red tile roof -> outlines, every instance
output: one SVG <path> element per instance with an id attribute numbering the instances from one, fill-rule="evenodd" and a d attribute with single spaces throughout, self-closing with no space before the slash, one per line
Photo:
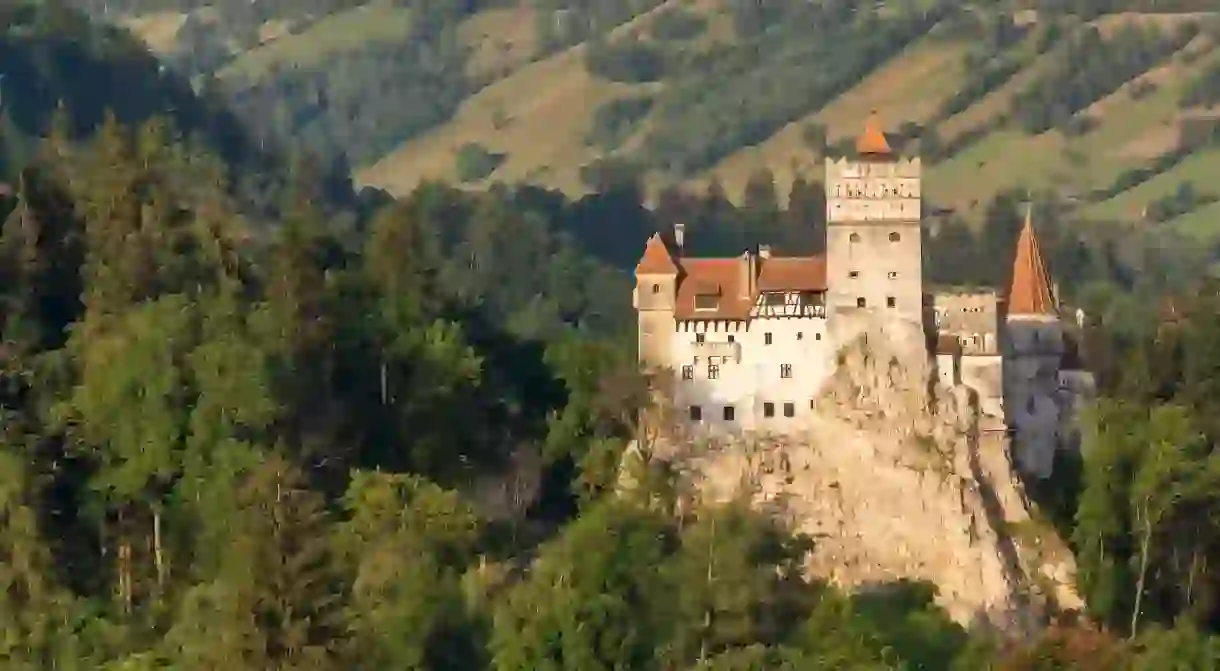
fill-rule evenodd
<path id="1" fill-rule="evenodd" d="M 678 268 L 669 250 L 661 238 L 659 233 L 655 233 L 648 240 L 645 251 L 638 264 L 636 270 L 636 274 L 673 274 L 678 272 Z"/>
<path id="2" fill-rule="evenodd" d="M 747 289 L 743 290 L 742 284 L 749 276 L 743 269 L 747 262 L 744 257 L 731 258 L 701 258 L 681 259 L 682 274 L 679 280 L 675 310 L 675 316 L 682 319 L 700 318 L 705 319 L 747 319 L 755 300 Z M 713 310 L 696 310 L 696 295 L 713 295 L 718 297 L 717 307 Z"/>
<path id="3" fill-rule="evenodd" d="M 810 257 L 775 257 L 760 259 L 761 269 L 758 280 L 759 291 L 826 291 L 827 285 L 826 263 L 824 256 L 812 256 Z"/>
<path id="4" fill-rule="evenodd" d="M 890 155 L 892 150 L 882 129 L 879 116 L 874 109 L 867 120 L 863 133 L 857 139 L 856 144 L 857 152 L 862 155 Z"/>
<path id="5" fill-rule="evenodd" d="M 825 256 L 797 257 L 763 257 L 753 253 L 731 258 L 674 258 L 659 237 L 654 235 L 649 241 L 636 269 L 637 274 L 652 274 L 673 273 L 678 275 L 675 316 L 680 319 L 720 319 L 743 320 L 748 318 L 760 292 L 781 291 L 825 291 L 827 283 Z M 715 309 L 696 309 L 696 296 L 716 296 Z M 754 277 L 750 277 L 751 258 L 753 262 Z"/>
<path id="6" fill-rule="evenodd" d="M 1049 275 L 1033 229 L 1031 216 L 1028 212 L 1018 241 L 1007 305 L 1008 315 L 1057 315 L 1056 306 L 1050 286 Z"/>
<path id="7" fill-rule="evenodd" d="M 941 333 L 937 335 L 935 347 L 935 354 L 961 354 L 962 350 L 961 343 L 958 337 L 951 334 Z"/>

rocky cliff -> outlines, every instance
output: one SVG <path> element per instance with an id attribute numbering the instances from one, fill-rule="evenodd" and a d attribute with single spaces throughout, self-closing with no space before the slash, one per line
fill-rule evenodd
<path id="1" fill-rule="evenodd" d="M 655 454 L 670 462 L 703 501 L 721 501 L 743 493 L 815 538 L 816 549 L 810 561 L 812 571 L 853 589 L 902 578 L 928 580 L 939 586 L 941 604 L 961 623 L 986 623 L 1015 634 L 1036 627 L 1048 606 L 1080 607 L 1070 586 L 1074 566 L 1069 553 L 1047 525 L 1039 524 L 1007 453 L 1005 437 L 981 432 L 970 389 L 939 385 L 917 326 L 872 325 L 839 351 L 839 367 L 819 398 L 805 436 L 782 438 L 746 436 L 720 442 L 677 441 Z"/>

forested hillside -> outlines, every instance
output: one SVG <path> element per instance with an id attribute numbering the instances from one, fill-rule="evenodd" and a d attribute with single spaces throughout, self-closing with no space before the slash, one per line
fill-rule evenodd
<path id="1" fill-rule="evenodd" d="M 1090 313 L 1088 352 L 1106 396 L 1086 459 L 1061 463 L 1057 480 L 1032 493 L 1077 554 L 1089 613 L 1055 613 L 1045 632 L 1018 642 L 954 624 L 934 605 L 931 586 L 899 582 L 851 596 L 804 574 L 811 539 L 741 505 L 703 506 L 658 464 L 623 457 L 647 397 L 634 365 L 628 275 L 648 234 L 684 220 L 694 252 L 730 254 L 765 241 L 785 253 L 817 250 L 824 232 L 822 192 L 813 181 L 798 181 L 785 203 L 769 181 L 754 179 L 737 206 L 719 189 L 663 192 L 651 211 L 631 180 L 608 179 L 605 190 L 578 199 L 538 188 L 463 189 L 428 182 L 395 199 L 376 193 L 357 198 L 348 184 L 305 158 L 281 158 L 272 145 L 255 150 L 215 101 L 204 103 L 130 42 L 52 3 L 4 13 L 0 203 L 0 661 L 4 669 L 658 669 L 946 669 L 1211 669 L 1217 661 L 1216 503 L 1214 349 L 1220 337 L 1214 288 L 1198 282 L 1213 252 L 1167 228 L 1091 224 L 1053 193 L 1035 203 L 1039 234 L 1067 298 Z M 951 218 L 927 230 L 927 266 L 936 282 L 999 285 L 1020 224 L 1023 192 L 1003 191 L 981 206 L 982 228 Z M 560 48 L 626 19 L 614 11 L 556 27 L 542 42 Z M 851 77 L 829 69 L 813 90 L 830 96 Z M 698 21 L 670 16 L 669 34 L 691 34 Z M 624 468 L 638 485 L 621 497 L 611 490 Z M 1179 296 L 1169 321 L 1159 312 L 1165 296 Z"/>
<path id="2" fill-rule="evenodd" d="M 12 669 L 340 669 L 364 667 L 438 669 L 880 669 L 1205 668 L 1217 643 L 1209 635 L 1208 530 L 1195 529 L 1193 546 L 1160 546 L 1142 567 L 1157 601 L 1136 624 L 1141 635 L 1124 641 L 1129 583 L 1109 559 L 1148 537 L 1143 525 L 1105 525 L 1103 540 L 1123 549 L 1083 555 L 1098 625 L 1066 615 L 1043 635 L 1017 644 L 952 624 L 933 604 L 929 586 L 897 582 L 852 597 L 803 574 L 810 540 L 740 505 L 704 508 L 671 487 L 673 475 L 645 462 L 619 463 L 645 388 L 617 331 L 628 313 L 622 279 L 608 263 L 625 267 L 655 222 L 627 191 L 572 202 L 553 192 L 496 190 L 475 195 L 433 184 L 379 210 L 357 248 L 328 229 L 309 183 L 291 179 L 274 237 L 250 237 L 221 176 L 185 182 L 203 157 L 182 146 L 155 119 L 131 130 L 110 119 L 81 144 L 52 127 L 2 201 L 2 309 L 0 554 L 6 586 L 0 597 L 3 664 Z M 1132 236 L 1083 237 L 1062 224 L 1049 203 L 1040 214 L 1049 248 L 1077 265 L 1065 278 L 1076 293 L 1111 286 L 1139 306 L 1168 289 L 1154 270 L 1122 261 L 1147 247 Z M 771 238 L 794 250 L 817 242 L 785 219 L 802 214 L 699 200 L 666 205 L 693 208 L 691 239 L 709 252 Z M 929 242 L 937 265 L 966 274 L 994 267 L 988 249 L 1011 245 L 1020 219 L 1015 199 L 995 202 L 987 235 L 945 230 Z M 1088 479 L 1105 465 L 1088 462 L 1077 539 L 1088 550 L 1106 516 L 1126 509 L 1128 493 Z M 1113 386 L 1131 395 L 1132 426 L 1148 397 L 1135 369 L 1118 361 Z M 1077 484 L 1067 477 L 1045 510 L 1071 520 Z M 1198 473 L 1187 506 L 1208 504 L 1206 473 L 1181 460 L 1173 472 Z M 640 484 L 624 497 L 609 491 L 620 466 Z M 1187 364 L 1180 394 L 1206 402 Z M 1132 445 L 1107 454 L 1138 467 L 1143 453 Z M 1165 440 L 1190 437 L 1187 409 Z M 1194 552 L 1194 569 L 1175 563 L 1179 552 Z M 1171 569 L 1194 581 L 1184 594 Z M 1203 329 L 1190 343 L 1215 342 Z M 578 250 L 599 249 L 603 263 Z"/>
<path id="3" fill-rule="evenodd" d="M 743 2 L 732 0 L 483 0 L 447 4 L 422 0 L 317 0 L 302 3 L 159 0 L 68 0 L 143 37 L 156 53 L 209 97 L 228 101 L 262 144 L 312 152 L 330 169 L 355 172 L 358 181 L 401 193 L 436 177 L 479 187 L 496 181 L 533 183 L 580 195 L 623 180 L 643 182 L 653 200 L 665 186 L 704 189 L 715 181 L 738 203 L 748 182 L 773 181 L 783 200 L 796 180 L 818 180 L 823 155 L 841 153 L 869 109 L 880 111 L 895 142 L 929 161 L 928 194 L 935 204 L 978 222 L 989 199 L 1008 189 L 1047 191 L 1091 220 L 1167 226 L 1190 235 L 1213 236 L 1220 203 L 1202 178 L 1217 165 L 1215 74 L 1220 65 L 1218 9 L 1206 0 L 1091 0 L 1069 3 L 1028 0 L 911 0 L 862 7 L 850 0 Z"/>

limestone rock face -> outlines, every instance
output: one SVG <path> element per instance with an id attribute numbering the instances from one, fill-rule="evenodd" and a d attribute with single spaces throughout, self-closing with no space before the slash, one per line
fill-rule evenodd
<path id="1" fill-rule="evenodd" d="M 839 352 L 839 366 L 816 402 L 805 436 L 742 435 L 704 445 L 679 440 L 658 455 L 670 461 L 704 501 L 722 501 L 744 493 L 815 539 L 811 570 L 852 589 L 903 578 L 929 580 L 939 587 L 941 604 L 962 624 L 985 623 L 1014 634 L 1034 629 L 1048 600 L 1070 609 L 1081 606 L 1070 585 L 1074 567 L 1070 554 L 1047 527 L 1035 523 L 1002 435 L 981 435 L 969 388 L 939 386 L 918 325 L 876 324 L 865 329 Z"/>

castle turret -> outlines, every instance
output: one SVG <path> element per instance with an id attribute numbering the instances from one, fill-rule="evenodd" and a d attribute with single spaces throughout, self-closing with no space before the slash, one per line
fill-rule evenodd
<path id="1" fill-rule="evenodd" d="M 1059 375 L 1064 349 L 1062 322 L 1059 317 L 1058 306 L 1046 266 L 1032 225 L 1032 214 L 1028 211 L 1018 240 L 1007 301 L 1005 322 L 1006 342 L 1006 361 L 1004 369 L 1005 413 L 1008 425 L 1014 434 L 1014 454 L 1023 471 L 1044 477 L 1050 475 L 1059 438 L 1060 422 Z"/>
<path id="2" fill-rule="evenodd" d="M 635 270 L 636 282 L 633 298 L 633 303 L 638 312 L 639 361 L 647 367 L 662 366 L 668 363 L 669 345 L 674 332 L 674 312 L 676 301 L 677 283 L 680 270 L 671 253 L 659 234 L 654 234 L 648 241 L 644 252 Z"/>
<path id="3" fill-rule="evenodd" d="M 827 265 L 830 307 L 837 314 L 858 314 L 866 311 L 920 322 L 923 316 L 922 258 L 920 229 L 921 165 L 918 158 L 905 159 L 895 155 L 882 129 L 878 115 L 874 111 L 856 142 L 857 157 L 853 159 L 826 159 L 827 219 Z"/>
<path id="4" fill-rule="evenodd" d="M 1058 318 L 1056 299 L 1045 263 L 1033 227 L 1031 209 L 1027 209 L 1025 221 L 1018 240 L 1009 293 L 1007 314 L 1010 319 L 1036 319 L 1041 320 Z"/>

